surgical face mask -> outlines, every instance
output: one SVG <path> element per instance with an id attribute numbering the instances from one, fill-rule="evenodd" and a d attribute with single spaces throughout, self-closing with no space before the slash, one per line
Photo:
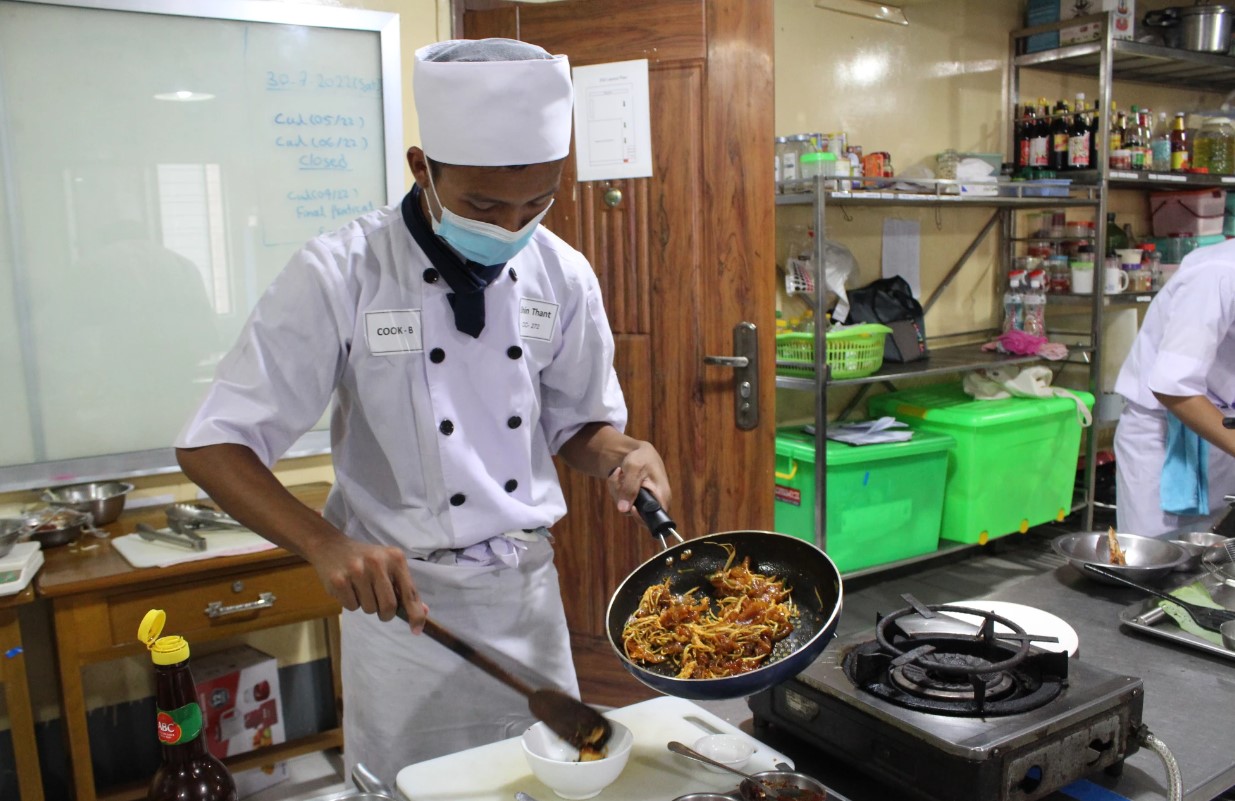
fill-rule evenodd
<path id="1" fill-rule="evenodd" d="M 441 211 L 440 221 L 430 213 L 432 231 L 466 259 L 487 266 L 497 265 L 508 261 L 518 254 L 526 245 L 552 205 L 552 200 L 545 208 L 523 227 L 513 232 L 500 226 L 461 216 L 447 209 L 438 198 L 430 169 L 429 181 L 434 201 Z"/>

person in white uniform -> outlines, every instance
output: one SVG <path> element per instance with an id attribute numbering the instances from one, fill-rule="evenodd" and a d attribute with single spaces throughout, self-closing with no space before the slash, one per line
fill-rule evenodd
<path id="1" fill-rule="evenodd" d="M 526 700 L 419 633 L 429 609 L 438 624 L 527 665 L 565 691 L 579 695 L 548 529 L 567 511 L 551 455 L 576 470 L 606 480 L 620 513 L 628 513 L 641 486 L 669 505 L 672 491 L 655 447 L 625 435 L 626 405 L 613 368 L 614 344 L 594 272 L 583 256 L 539 224 L 553 201 L 570 141 L 573 95 L 567 58 L 512 40 L 458 40 L 429 45 L 415 53 L 414 91 L 423 145 L 407 152 L 416 185 L 403 201 L 313 240 L 298 252 L 262 297 L 200 406 L 176 442 L 181 467 L 220 506 L 255 531 L 307 559 L 342 607 L 345 758 L 348 770 L 359 760 L 389 783 L 406 764 L 511 736 L 530 724 Z M 320 517 L 285 491 L 268 468 L 317 420 L 332 401 L 332 451 L 336 482 Z M 412 624 L 391 620 L 402 603 Z"/>
<path id="2" fill-rule="evenodd" d="M 1115 390 L 1127 400 L 1115 433 L 1117 525 L 1121 532 L 1154 537 L 1192 523 L 1199 523 L 1224 506 L 1223 496 L 1235 492 L 1235 431 L 1223 428 L 1223 418 L 1232 414 L 1229 407 L 1235 402 L 1235 239 L 1192 252 L 1151 303 L 1130 352 L 1117 377 Z M 1167 458 L 1168 412 L 1202 440 L 1207 478 L 1207 499 L 1190 514 L 1171 513 L 1164 508 L 1163 470 Z"/>

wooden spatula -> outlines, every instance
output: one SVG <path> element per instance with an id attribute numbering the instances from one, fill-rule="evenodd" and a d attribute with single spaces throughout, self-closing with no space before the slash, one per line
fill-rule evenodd
<path id="1" fill-rule="evenodd" d="M 561 691 L 553 689 L 535 689 L 510 673 L 476 649 L 430 619 L 425 620 L 424 633 L 468 662 L 526 697 L 531 713 L 557 735 L 575 748 L 600 750 L 606 744 L 612 733 L 611 725 L 598 711 Z M 408 620 L 405 609 L 400 605 L 396 614 L 404 621 Z"/>

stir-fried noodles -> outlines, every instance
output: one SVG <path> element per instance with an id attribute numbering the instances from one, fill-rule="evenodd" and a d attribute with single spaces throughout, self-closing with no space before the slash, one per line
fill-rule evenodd
<path id="1" fill-rule="evenodd" d="M 731 545 L 720 543 L 729 553 L 725 566 L 708 577 L 716 593 L 716 599 L 698 595 L 698 587 L 676 596 L 670 591 L 669 580 L 651 586 L 645 591 L 638 608 L 625 625 L 622 636 L 625 652 L 631 660 L 647 665 L 668 664 L 678 669 L 677 678 L 719 678 L 748 672 L 761 666 L 772 653 L 775 643 L 792 633 L 797 611 L 782 580 L 750 571 L 748 556 L 735 566 L 735 551 Z"/>

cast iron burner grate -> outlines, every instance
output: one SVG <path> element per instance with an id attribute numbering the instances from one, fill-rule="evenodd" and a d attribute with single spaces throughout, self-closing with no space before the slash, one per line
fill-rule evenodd
<path id="1" fill-rule="evenodd" d="M 1025 712 L 1045 705 L 1059 695 L 1067 680 L 1068 654 L 1031 649 L 1032 642 L 1054 642 L 1054 637 L 1030 635 L 1015 622 L 985 610 L 953 605 L 923 605 L 911 596 L 902 596 L 910 606 L 877 619 L 875 639 L 858 645 L 844 657 L 843 671 L 856 686 L 887 701 L 909 709 L 954 716 L 999 716 Z M 948 612 L 973 616 L 983 620 L 976 634 L 944 632 L 908 633 L 899 622 L 910 614 L 929 620 Z M 1009 629 L 1011 633 L 995 634 L 996 622 Z"/>

